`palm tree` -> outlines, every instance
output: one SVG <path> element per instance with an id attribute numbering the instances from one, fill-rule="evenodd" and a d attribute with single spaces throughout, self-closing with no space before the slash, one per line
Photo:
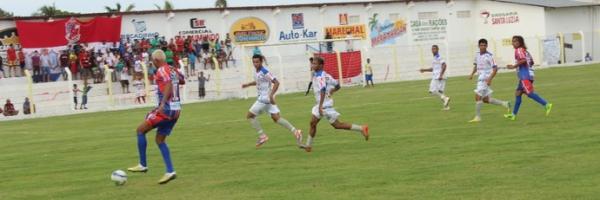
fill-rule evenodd
<path id="1" fill-rule="evenodd" d="M 0 8 L 0 17 L 12 17 L 15 15 L 11 12 L 9 12 L 4 10 Z"/>
<path id="2" fill-rule="evenodd" d="M 43 16 L 50 17 L 62 15 L 67 15 L 78 14 L 72 12 L 61 10 L 57 8 L 56 7 L 54 3 L 51 5 L 45 5 L 39 8 L 36 12 L 31 15 L 36 16 Z"/>
<path id="3" fill-rule="evenodd" d="M 113 8 L 109 6 L 106 6 L 104 7 L 106 11 L 110 13 L 111 12 L 120 13 L 122 7 L 120 3 L 116 3 L 115 7 Z M 135 7 L 135 5 L 133 4 L 129 4 L 125 10 L 125 12 L 129 12 L 133 10 Z"/>
<path id="4" fill-rule="evenodd" d="M 369 18 L 369 24 L 370 30 L 374 30 L 376 27 L 378 22 L 377 18 L 378 14 L 376 13 L 372 16 L 374 17 Z"/>
<path id="5" fill-rule="evenodd" d="M 168 0 L 165 0 L 163 7 L 159 6 L 160 5 L 154 4 L 154 5 L 157 9 L 158 10 L 172 10 L 174 9 L 174 5 Z"/>
<path id="6" fill-rule="evenodd" d="M 216 0 L 215 3 L 215 7 L 218 8 L 227 8 L 227 0 Z"/>

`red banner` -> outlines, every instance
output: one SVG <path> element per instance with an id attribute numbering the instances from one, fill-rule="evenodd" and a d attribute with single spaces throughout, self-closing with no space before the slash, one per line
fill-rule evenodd
<path id="1" fill-rule="evenodd" d="M 362 73 L 361 64 L 362 63 L 361 58 L 361 51 L 355 51 L 353 52 L 342 52 L 340 56 L 342 64 L 342 74 L 343 78 L 352 78 L 358 76 Z M 324 58 L 325 61 L 324 66 L 324 70 L 334 78 L 339 80 L 339 76 L 338 65 L 337 57 L 335 53 L 319 53 L 314 55 Z"/>
<path id="2" fill-rule="evenodd" d="M 19 34 L 21 44 L 23 48 L 39 48 L 63 46 L 77 42 L 82 43 L 105 42 L 119 42 L 121 29 L 121 16 L 116 17 L 95 17 L 88 21 L 81 21 L 74 18 L 57 20 L 50 22 L 42 22 L 17 20 L 16 22 L 17 30 Z"/>

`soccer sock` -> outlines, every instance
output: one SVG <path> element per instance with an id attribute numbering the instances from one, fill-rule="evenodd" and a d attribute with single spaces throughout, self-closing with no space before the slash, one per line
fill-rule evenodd
<path id="1" fill-rule="evenodd" d="M 279 119 L 276 123 L 289 130 L 293 133 L 297 130 L 296 129 L 290 122 L 283 118 L 279 118 Z"/>
<path id="2" fill-rule="evenodd" d="M 171 173 L 174 172 L 173 166 L 171 161 L 169 149 L 166 143 L 164 142 L 159 144 L 158 145 L 160 150 L 166 167 L 166 171 L 167 173 Z"/>
<path id="3" fill-rule="evenodd" d="M 354 124 L 352 124 L 350 130 L 353 131 L 357 132 L 362 133 L 362 126 Z"/>
<path id="4" fill-rule="evenodd" d="M 311 147 L 313 143 L 313 137 L 309 135 L 308 140 L 307 138 L 306 146 Z"/>
<path id="5" fill-rule="evenodd" d="M 522 97 L 520 96 L 516 96 L 515 105 L 514 104 L 513 114 L 516 115 L 518 114 L 522 100 Z"/>
<path id="6" fill-rule="evenodd" d="M 544 106 L 548 103 L 545 100 L 536 93 L 533 92 L 529 94 L 528 97 L 534 100 L 543 106 Z"/>
<path id="7" fill-rule="evenodd" d="M 145 134 L 142 134 L 138 133 L 137 136 L 137 143 L 139 154 L 139 160 L 140 158 L 139 164 L 145 167 L 147 166 L 146 157 L 146 153 L 147 143 L 146 139 Z"/>
<path id="8" fill-rule="evenodd" d="M 495 105 L 501 105 L 505 107 L 508 107 L 508 102 L 499 100 L 498 99 L 490 98 L 489 103 Z"/>
<path id="9" fill-rule="evenodd" d="M 481 108 L 483 104 L 483 101 L 477 101 L 476 104 L 476 117 L 479 118 L 480 118 Z"/>
<path id="10" fill-rule="evenodd" d="M 252 126 L 257 132 L 259 135 L 262 134 L 263 134 L 263 130 L 261 126 L 259 121 L 255 118 L 250 118 L 249 120 Z"/>

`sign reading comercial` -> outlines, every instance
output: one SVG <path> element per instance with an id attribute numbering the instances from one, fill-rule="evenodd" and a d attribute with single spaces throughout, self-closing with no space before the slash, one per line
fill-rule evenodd
<path id="1" fill-rule="evenodd" d="M 269 29 L 267 24 L 262 20 L 258 18 L 254 17 L 248 17 L 246 18 L 242 18 L 237 21 L 231 26 L 230 33 L 233 37 L 233 42 L 237 44 L 257 44 L 264 43 L 268 40 L 269 36 Z"/>
<path id="2" fill-rule="evenodd" d="M 367 38 L 366 37 L 366 25 L 362 24 L 358 25 L 354 25 L 336 26 L 325 27 L 325 33 L 327 33 L 331 35 L 333 39 L 338 39 L 347 37 L 348 33 L 352 34 L 353 37 L 359 37 L 363 39 Z"/>

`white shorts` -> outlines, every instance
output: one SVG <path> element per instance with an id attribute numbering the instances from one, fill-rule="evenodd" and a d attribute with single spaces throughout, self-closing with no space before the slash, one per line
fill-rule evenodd
<path id="1" fill-rule="evenodd" d="M 338 118 L 341 114 L 336 111 L 333 107 L 323 108 L 323 116 L 330 122 L 328 123 L 332 124 L 339 119 Z M 315 105 L 312 109 L 312 115 L 316 117 L 317 119 L 321 119 L 321 117 L 319 113 L 319 110 L 318 105 Z"/>
<path id="2" fill-rule="evenodd" d="M 257 116 L 261 114 L 263 113 L 261 112 L 267 112 L 271 114 L 275 114 L 280 113 L 280 111 L 277 106 L 277 105 L 263 103 L 258 101 L 256 101 L 251 107 L 248 111 Z"/>
<path id="3" fill-rule="evenodd" d="M 432 79 L 430 85 L 429 92 L 431 93 L 435 92 L 444 93 L 446 81 L 445 79 L 442 80 Z"/>
<path id="4" fill-rule="evenodd" d="M 483 97 L 489 97 L 493 92 L 493 90 L 487 85 L 486 81 L 478 81 L 476 89 L 474 91 L 478 96 Z"/>

